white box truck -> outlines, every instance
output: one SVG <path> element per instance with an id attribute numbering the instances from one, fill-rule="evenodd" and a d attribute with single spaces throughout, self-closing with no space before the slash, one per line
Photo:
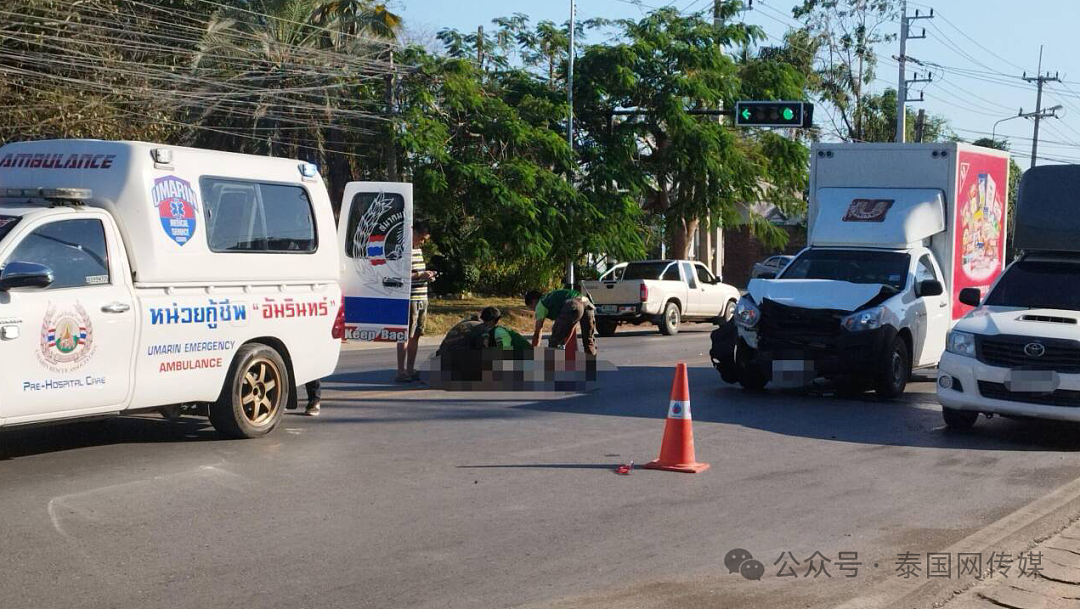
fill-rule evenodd
<path id="1" fill-rule="evenodd" d="M 953 323 L 972 308 L 956 299 L 962 288 L 989 286 L 1003 269 L 1007 208 L 1008 154 L 958 143 L 910 144 L 843 144 L 815 144 L 811 153 L 808 245 L 775 279 L 753 279 L 735 311 L 735 324 L 715 331 L 711 355 L 724 380 L 752 387 L 806 385 L 820 378 L 840 380 L 840 387 L 857 392 L 872 388 L 885 398 L 903 393 L 913 367 L 936 366 L 945 346 L 945 338 Z"/>
<path id="2" fill-rule="evenodd" d="M 270 432 L 295 402 L 297 385 L 330 375 L 336 368 L 345 327 L 340 285 L 341 259 L 329 197 L 315 166 L 297 161 L 144 143 L 83 140 L 19 142 L 0 147 L 0 427 L 184 406 L 208 414 L 217 431 L 229 437 L 256 437 Z"/>
<path id="3" fill-rule="evenodd" d="M 1080 166 L 1050 166 L 1033 167 L 1024 174 L 1019 187 L 1015 216 L 1014 247 L 1022 252 L 988 292 L 972 286 L 960 292 L 960 300 L 979 307 L 958 322 L 948 337 L 946 350 L 938 369 L 938 396 L 947 426 L 966 429 L 975 423 L 980 413 L 1080 422 L 1080 217 L 1076 212 L 1080 199 Z"/>

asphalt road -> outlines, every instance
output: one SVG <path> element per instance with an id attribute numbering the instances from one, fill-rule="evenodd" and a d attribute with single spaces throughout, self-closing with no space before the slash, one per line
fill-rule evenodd
<path id="1" fill-rule="evenodd" d="M 945 431 L 929 382 L 914 384 L 904 400 L 886 403 L 801 393 L 750 393 L 725 385 L 707 363 L 708 327 L 688 327 L 676 338 L 640 331 L 600 340 L 601 355 L 621 368 L 602 375 L 595 390 L 585 395 L 452 394 L 390 384 L 393 350 L 348 351 L 327 387 L 323 416 L 317 420 L 291 414 L 271 436 L 257 441 L 222 441 L 201 421 L 173 424 L 147 416 L 0 433 L 0 512 L 3 516 L 0 559 L 0 608 L 270 608 L 727 607 L 928 607 L 962 585 L 961 580 L 899 579 L 895 571 L 899 552 L 1016 551 L 1080 515 L 1080 431 L 1067 425 L 983 419 L 970 434 Z M 688 362 L 698 458 L 713 467 L 698 475 L 636 470 L 627 477 L 612 473 L 617 464 L 655 459 L 662 435 L 674 363 Z M 723 567 L 727 552 L 745 548 L 765 567 L 761 581 L 752 581 Z M 831 576 L 805 577 L 806 558 L 817 552 L 834 562 L 823 564 Z M 847 579 L 835 564 L 841 552 L 858 552 L 859 573 Z M 785 552 L 801 563 L 794 578 L 776 577 Z"/>

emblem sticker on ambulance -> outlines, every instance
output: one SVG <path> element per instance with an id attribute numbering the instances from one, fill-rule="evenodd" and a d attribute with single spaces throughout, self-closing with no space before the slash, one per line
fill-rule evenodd
<path id="1" fill-rule="evenodd" d="M 41 327 L 40 346 L 38 354 L 39 362 L 46 368 L 55 373 L 69 372 L 81 367 L 94 353 L 93 327 L 89 315 L 80 303 L 76 302 L 72 309 L 57 310 L 56 306 L 49 302 Z"/>
<path id="2" fill-rule="evenodd" d="M 842 219 L 843 222 L 883 222 L 888 211 L 894 203 L 894 200 L 888 199 L 853 199 Z"/>
<path id="3" fill-rule="evenodd" d="M 184 246 L 191 238 L 196 230 L 198 212 L 196 193 L 189 182 L 174 176 L 166 176 L 155 180 L 151 195 L 153 203 L 158 211 L 162 226 L 167 236 L 180 246 Z"/>

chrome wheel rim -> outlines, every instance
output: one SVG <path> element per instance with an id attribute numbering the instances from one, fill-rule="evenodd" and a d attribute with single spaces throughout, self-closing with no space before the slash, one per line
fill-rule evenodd
<path id="1" fill-rule="evenodd" d="M 267 358 L 259 358 L 252 361 L 245 372 L 241 388 L 241 402 L 243 413 L 248 423 L 257 426 L 265 424 L 274 418 L 281 406 L 282 386 L 281 372 L 276 364 Z"/>
<path id="2" fill-rule="evenodd" d="M 901 384 L 903 375 L 903 359 L 898 351 L 894 351 L 892 358 L 892 364 L 894 379 L 894 385 L 898 387 Z"/>
<path id="3" fill-rule="evenodd" d="M 679 323 L 677 310 L 673 307 L 669 310 L 668 317 L 668 323 L 671 328 L 676 328 Z"/>

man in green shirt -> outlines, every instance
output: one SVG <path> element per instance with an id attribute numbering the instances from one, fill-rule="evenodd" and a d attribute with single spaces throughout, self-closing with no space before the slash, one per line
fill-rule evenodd
<path id="1" fill-rule="evenodd" d="M 585 352 L 591 355 L 597 355 L 594 336 L 595 320 L 595 308 L 592 302 L 573 289 L 558 289 L 543 295 L 537 291 L 530 291 L 525 296 L 525 305 L 535 310 L 536 321 L 532 343 L 533 347 L 538 347 L 545 320 L 553 320 L 552 332 L 549 341 L 549 348 L 560 348 L 565 346 L 575 325 L 580 323 L 580 335 Z"/>
<path id="2" fill-rule="evenodd" d="M 511 329 L 497 324 L 501 319 L 501 311 L 496 307 L 490 306 L 481 311 L 480 318 L 484 325 L 485 331 L 481 347 L 495 348 L 507 351 L 516 351 L 531 350 L 532 346 L 522 335 Z"/>

